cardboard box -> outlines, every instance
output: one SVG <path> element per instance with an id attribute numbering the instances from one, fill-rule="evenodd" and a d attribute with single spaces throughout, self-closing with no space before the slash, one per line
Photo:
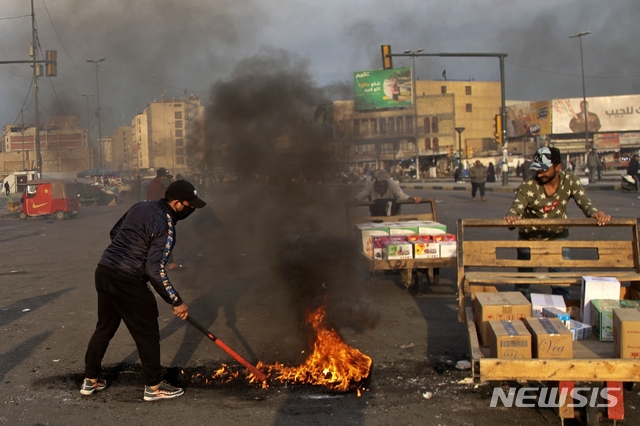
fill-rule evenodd
<path id="1" fill-rule="evenodd" d="M 558 318 L 528 318 L 523 321 L 532 336 L 532 350 L 534 358 L 545 359 L 556 359 L 573 358 L 572 334 Z"/>
<path id="2" fill-rule="evenodd" d="M 414 234 L 412 235 L 407 235 L 406 237 L 407 241 L 412 242 L 416 241 L 427 242 L 433 242 L 433 237 L 429 235 L 426 235 Z"/>
<path id="3" fill-rule="evenodd" d="M 516 320 L 512 321 L 502 320 L 493 320 L 488 322 L 490 333 L 490 357 L 495 358 L 520 359 L 527 359 L 531 358 L 532 352 L 532 337 L 522 321 Z"/>
<path id="4" fill-rule="evenodd" d="M 591 300 L 596 299 L 607 299 L 620 300 L 620 283 L 616 278 L 608 277 L 583 276 L 582 283 L 582 287 L 580 305 L 580 309 L 581 319 L 584 324 L 592 324 L 591 315 Z"/>
<path id="5" fill-rule="evenodd" d="M 456 236 L 452 234 L 442 234 L 440 235 L 436 235 L 432 236 L 434 241 L 439 242 L 445 242 L 456 241 Z"/>
<path id="6" fill-rule="evenodd" d="M 619 301 L 620 303 L 621 308 L 640 308 L 640 300 L 624 300 L 624 299 Z"/>
<path id="7" fill-rule="evenodd" d="M 383 243 L 383 258 L 388 260 L 409 259 L 413 259 L 413 247 L 411 243 L 407 242 L 399 242 L 387 241 Z"/>
<path id="8" fill-rule="evenodd" d="M 542 309 L 545 307 L 549 307 L 556 308 L 562 311 L 566 312 L 566 307 L 563 296 L 558 295 L 533 293 L 529 296 L 531 296 L 532 312 L 532 316 L 538 318 L 542 318 Z"/>
<path id="9" fill-rule="evenodd" d="M 375 236 L 371 237 L 372 244 L 373 248 L 373 259 L 380 260 L 384 258 L 384 251 L 383 244 L 388 241 L 395 242 L 402 242 L 406 241 L 406 237 L 401 235 L 388 235 L 384 236 Z"/>
<path id="10" fill-rule="evenodd" d="M 475 320 L 478 331 L 481 346 L 489 346 L 489 321 L 494 320 L 517 320 L 529 317 L 531 316 L 531 303 L 519 292 L 485 292 L 476 294 L 473 303 Z"/>
<path id="11" fill-rule="evenodd" d="M 561 310 L 557 308 L 544 307 L 542 311 L 542 318 L 554 318 L 558 319 L 565 325 L 568 330 L 569 327 L 569 323 L 571 319 L 570 314 Z"/>
<path id="12" fill-rule="evenodd" d="M 414 241 L 410 243 L 413 244 L 414 254 L 414 259 L 435 258 L 439 258 L 439 246 L 433 243 L 426 242 L 422 241 Z"/>
<path id="13" fill-rule="evenodd" d="M 425 235 L 440 235 L 445 234 L 447 230 L 446 225 L 437 222 L 431 221 L 421 221 L 418 226 L 418 234 Z"/>
<path id="14" fill-rule="evenodd" d="M 572 339 L 573 341 L 586 339 L 591 336 L 591 332 L 592 328 L 590 325 L 579 322 L 574 320 L 570 320 L 569 325 L 569 330 L 572 334 Z"/>
<path id="15" fill-rule="evenodd" d="M 392 235 L 405 235 L 403 236 L 418 234 L 418 226 L 416 222 L 391 222 L 393 223 L 388 223 L 389 227 L 389 234 Z"/>
<path id="16" fill-rule="evenodd" d="M 618 358 L 640 358 L 640 312 L 636 309 L 622 308 L 613 310 L 613 326 L 614 356 Z"/>
<path id="17" fill-rule="evenodd" d="M 613 341 L 613 309 L 617 309 L 621 308 L 619 300 L 603 299 L 594 299 L 590 301 L 592 306 L 591 319 L 591 324 L 594 335 L 601 341 Z"/>
<path id="18" fill-rule="evenodd" d="M 439 253 L 441 258 L 447 258 L 456 257 L 457 255 L 457 243 L 454 241 L 444 241 L 438 243 L 440 248 L 440 252 Z"/>
<path id="19" fill-rule="evenodd" d="M 373 258 L 373 247 L 372 236 L 389 236 L 389 228 L 386 224 L 369 223 L 367 224 L 362 224 L 356 225 L 356 238 L 361 242 L 363 251 L 369 258 Z"/>

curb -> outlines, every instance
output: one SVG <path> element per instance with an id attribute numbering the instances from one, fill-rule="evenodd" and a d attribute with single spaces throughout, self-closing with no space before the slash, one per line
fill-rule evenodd
<path id="1" fill-rule="evenodd" d="M 470 190 L 470 184 L 458 185 L 453 184 L 449 185 L 423 184 L 400 184 L 400 187 L 404 189 L 425 190 L 445 190 L 449 191 L 466 190 Z M 583 187 L 588 191 L 609 191 L 620 190 L 620 184 L 611 184 L 609 185 L 588 185 Z M 513 192 L 517 189 L 519 185 L 510 185 L 508 186 L 485 186 L 485 190 L 488 192 Z"/>

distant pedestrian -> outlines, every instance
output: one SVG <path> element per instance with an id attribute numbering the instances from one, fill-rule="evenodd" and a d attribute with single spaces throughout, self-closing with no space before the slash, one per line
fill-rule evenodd
<path id="1" fill-rule="evenodd" d="M 596 150 L 592 149 L 587 156 L 587 166 L 589 170 L 589 182 L 592 183 L 595 181 L 600 165 L 600 160 Z"/>
<path id="2" fill-rule="evenodd" d="M 454 183 L 458 183 L 457 182 L 462 180 L 462 168 L 460 165 L 456 167 L 454 173 Z"/>
<path id="3" fill-rule="evenodd" d="M 487 169 L 487 182 L 496 182 L 495 169 L 494 164 L 491 162 L 490 162 Z"/>
<path id="4" fill-rule="evenodd" d="M 4 188 L 6 196 L 9 197 L 10 195 L 10 185 L 8 181 L 5 181 L 4 184 Z"/>
<path id="5" fill-rule="evenodd" d="M 479 160 L 476 160 L 475 165 L 469 169 L 469 175 L 472 187 L 471 192 L 473 202 L 476 201 L 476 194 L 478 189 L 480 190 L 481 200 L 486 202 L 485 194 L 486 172 L 485 168 Z"/>

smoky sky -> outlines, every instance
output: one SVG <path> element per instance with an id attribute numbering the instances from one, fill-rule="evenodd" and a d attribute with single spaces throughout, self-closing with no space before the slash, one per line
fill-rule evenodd
<path id="1" fill-rule="evenodd" d="M 310 78 L 318 87 L 337 85 L 341 88 L 352 86 L 353 71 L 381 68 L 380 45 L 390 44 L 394 53 L 421 48 L 427 53 L 454 52 L 506 53 L 505 79 L 507 99 L 536 100 L 582 96 L 579 41 L 568 37 L 578 32 L 591 31 L 583 40 L 584 63 L 587 97 L 638 93 L 638 17 L 640 4 L 633 0 L 568 0 L 512 1 L 492 0 L 468 1 L 400 0 L 393 2 L 374 0 L 368 2 L 255 0 L 240 1 L 114 0 L 107 2 L 89 2 L 78 0 L 34 0 L 39 40 L 42 50 L 58 50 L 58 77 L 39 80 L 41 121 L 62 113 L 79 115 L 82 124 L 87 122 L 87 103 L 80 93 L 97 94 L 95 67 L 85 60 L 105 57 L 98 75 L 103 133 L 111 134 L 118 125 L 129 125 L 135 114 L 155 100 L 194 94 L 205 100 L 214 84 L 229 79 L 239 63 L 271 49 L 283 50 L 308 61 Z M 21 0 L 4 0 L 0 19 L 0 60 L 26 60 L 31 42 L 31 20 L 29 2 Z M 34 110 L 30 94 L 30 68 L 28 64 L 0 65 L 0 122 L 7 124 L 17 120 L 24 105 L 24 121 L 32 122 Z M 416 58 L 416 73 L 420 79 L 440 79 L 444 68 L 450 80 L 499 80 L 498 59 L 428 58 Z M 411 66 L 410 58 L 394 58 L 394 66 Z M 89 98 L 89 115 L 94 117 L 97 96 Z"/>

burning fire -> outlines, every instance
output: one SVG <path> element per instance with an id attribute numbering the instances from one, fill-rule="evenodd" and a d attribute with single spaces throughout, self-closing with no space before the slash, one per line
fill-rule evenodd
<path id="1" fill-rule="evenodd" d="M 367 378 L 369 374 L 372 362 L 371 358 L 358 350 L 346 344 L 336 330 L 323 322 L 326 314 L 326 306 L 322 306 L 307 315 L 306 321 L 312 326 L 316 333 L 313 351 L 302 365 L 295 367 L 288 367 L 279 363 L 272 365 L 258 365 L 258 368 L 264 368 L 275 375 L 273 379 L 282 382 L 319 385 L 338 391 L 348 391 L 352 383 L 358 383 Z"/>
<path id="2" fill-rule="evenodd" d="M 355 385 L 358 396 L 361 396 L 360 382 L 369 376 L 372 359 L 358 350 L 346 344 L 336 330 L 323 321 L 326 315 L 326 306 L 322 306 L 307 315 L 306 322 L 312 326 L 316 334 L 313 350 L 302 365 L 295 367 L 289 367 L 279 363 L 269 365 L 259 362 L 256 367 L 260 370 L 268 370 L 270 379 L 285 383 L 308 384 L 323 386 L 336 391 L 347 391 Z M 226 383 L 238 377 L 239 373 L 233 371 L 228 365 L 224 364 L 212 376 L 206 377 L 199 373 L 192 378 L 203 380 L 208 384 L 219 378 Z M 260 383 L 259 379 L 248 371 L 247 376 L 250 383 Z M 261 387 L 266 388 L 268 384 L 264 382 Z"/>

